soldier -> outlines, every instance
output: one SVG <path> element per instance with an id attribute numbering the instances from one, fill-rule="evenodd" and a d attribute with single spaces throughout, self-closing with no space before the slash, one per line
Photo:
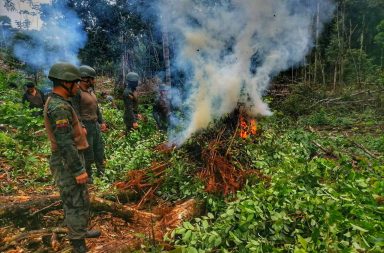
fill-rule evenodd
<path id="1" fill-rule="evenodd" d="M 53 93 L 48 99 L 44 108 L 44 114 L 45 126 L 51 145 L 51 150 L 50 167 L 55 179 L 55 183 L 59 190 L 65 214 L 65 222 L 69 230 L 68 236 L 73 247 L 74 252 L 78 253 L 87 252 L 85 241 L 85 237 L 98 237 L 101 233 L 96 230 L 87 231 L 87 225 L 89 217 L 89 197 L 86 183 L 88 176 L 84 167 L 82 153 L 88 146 L 86 138 L 75 112 L 68 99 L 79 91 L 78 83 L 80 79 L 80 72 L 75 66 L 69 63 L 56 63 L 51 67 L 48 77 L 53 83 Z"/>
<path id="2" fill-rule="evenodd" d="M 167 89 L 165 85 L 161 84 L 159 88 L 159 92 L 157 96 L 156 101 L 153 107 L 153 116 L 156 122 L 158 129 L 163 131 L 167 131 L 168 123 L 168 119 L 170 112 L 170 107 L 168 99 Z"/>
<path id="3" fill-rule="evenodd" d="M 106 125 L 103 120 L 102 116 L 94 90 L 96 74 L 95 70 L 89 66 L 84 65 L 79 67 L 81 79 L 80 84 L 80 89 L 76 95 L 71 99 L 74 108 L 87 133 L 87 139 L 89 146 L 89 148 L 85 150 L 84 154 L 85 162 L 85 167 L 89 178 L 88 183 L 93 183 L 92 174 L 92 164 L 95 163 L 97 170 L 97 176 L 101 176 L 105 171 L 104 145 L 101 134 L 102 131 L 106 130 Z"/>
<path id="4" fill-rule="evenodd" d="M 126 126 L 126 135 L 128 134 L 130 130 L 138 128 L 138 124 L 137 122 L 140 118 L 141 120 L 141 115 L 137 114 L 138 104 L 136 89 L 138 85 L 139 77 L 137 73 L 133 72 L 129 72 L 127 75 L 127 83 L 126 88 L 125 88 L 123 93 L 124 109 L 124 122 Z"/>
<path id="5" fill-rule="evenodd" d="M 36 88 L 34 83 L 30 82 L 29 81 L 26 85 L 26 90 L 23 96 L 22 101 L 23 103 L 28 102 L 29 102 L 29 108 L 33 109 L 34 108 L 40 109 L 40 111 L 36 113 L 36 117 L 38 115 L 42 115 L 43 110 L 44 106 L 45 100 L 44 94 L 38 89 Z"/>

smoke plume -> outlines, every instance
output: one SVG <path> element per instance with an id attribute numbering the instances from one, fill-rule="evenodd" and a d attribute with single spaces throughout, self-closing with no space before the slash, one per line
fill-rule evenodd
<path id="1" fill-rule="evenodd" d="M 32 31 L 26 34 L 30 37 L 25 40 L 18 40 L 14 47 L 14 55 L 19 59 L 36 69 L 44 69 L 47 73 L 51 65 L 59 61 L 63 61 L 70 62 L 77 65 L 79 61 L 77 57 L 79 50 L 86 44 L 87 36 L 83 28 L 82 22 L 77 16 L 77 14 L 66 6 L 66 1 L 53 1 L 52 5 L 48 4 L 41 5 L 41 9 L 42 13 L 41 18 L 44 23 L 39 31 Z"/>
<path id="2" fill-rule="evenodd" d="M 171 120 L 175 130 L 170 137 L 174 143 L 181 144 L 195 132 L 208 126 L 211 121 L 233 111 L 239 102 L 245 103 L 250 115 L 272 115 L 269 107 L 262 99 L 262 95 L 266 90 L 272 78 L 282 71 L 299 64 L 309 52 L 314 43 L 315 31 L 321 30 L 322 24 L 330 19 L 334 8 L 331 0 L 223 0 L 215 1 L 193 0 L 160 0 L 159 7 L 160 19 L 163 29 L 169 32 L 175 56 L 172 60 L 179 70 L 183 73 L 185 78 L 183 87 L 172 89 L 172 106 L 178 108 L 177 112 L 172 115 Z M 320 20 L 316 22 L 318 12 Z"/>

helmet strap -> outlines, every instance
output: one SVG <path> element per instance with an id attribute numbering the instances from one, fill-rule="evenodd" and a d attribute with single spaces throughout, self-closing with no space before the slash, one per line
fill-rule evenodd
<path id="1" fill-rule="evenodd" d="M 70 95 L 71 95 L 73 88 L 75 84 L 74 82 L 71 82 L 71 84 L 70 88 L 68 88 L 61 82 L 60 81 L 60 86 L 64 88 L 68 93 Z"/>

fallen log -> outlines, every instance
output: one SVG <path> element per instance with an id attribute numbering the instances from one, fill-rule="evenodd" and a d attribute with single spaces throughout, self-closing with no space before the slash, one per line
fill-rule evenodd
<path id="1" fill-rule="evenodd" d="M 0 197 L 0 218 L 5 218 L 5 217 L 18 219 L 22 217 L 28 218 L 34 216 L 39 213 L 47 212 L 55 208 L 61 208 L 61 203 L 59 195 L 51 195 L 47 196 L 40 196 L 36 197 L 24 196 Z M 131 218 L 150 219 L 157 220 L 158 216 L 151 213 L 143 212 L 131 207 L 91 195 L 90 200 L 91 206 L 91 210 L 98 211 L 110 212 L 113 216 L 122 218 L 128 222 Z"/>
<path id="2" fill-rule="evenodd" d="M 37 210 L 40 210 L 49 206 L 50 206 L 56 202 L 60 201 L 59 195 L 49 195 L 45 196 L 37 196 L 39 197 L 34 196 L 30 197 L 31 196 L 16 196 L 6 197 L 0 196 L 0 218 L 6 218 L 4 217 L 15 218 L 25 217 L 33 213 Z"/>

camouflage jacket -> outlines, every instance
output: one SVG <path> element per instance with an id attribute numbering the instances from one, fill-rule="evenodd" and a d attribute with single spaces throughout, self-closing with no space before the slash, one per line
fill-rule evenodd
<path id="1" fill-rule="evenodd" d="M 71 169 L 73 176 L 77 176 L 85 172 L 78 150 L 85 150 L 88 146 L 86 137 L 83 133 L 81 126 L 76 114 L 69 101 L 56 94 L 53 94 L 47 101 L 44 110 L 45 125 L 49 139 L 50 139 L 51 143 L 52 152 L 59 152 L 64 162 Z"/>

